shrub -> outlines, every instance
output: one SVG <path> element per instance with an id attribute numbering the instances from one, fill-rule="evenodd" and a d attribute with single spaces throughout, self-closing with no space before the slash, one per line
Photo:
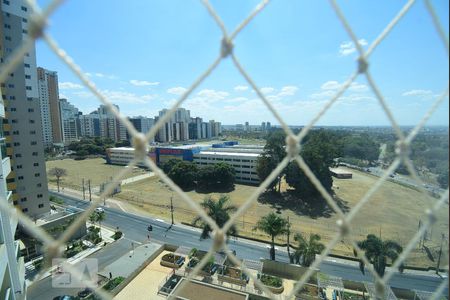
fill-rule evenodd
<path id="1" fill-rule="evenodd" d="M 110 291 L 114 289 L 116 287 L 121 283 L 122 283 L 125 278 L 120 276 L 114 278 L 109 281 L 108 282 L 104 287 L 105 290 Z"/>

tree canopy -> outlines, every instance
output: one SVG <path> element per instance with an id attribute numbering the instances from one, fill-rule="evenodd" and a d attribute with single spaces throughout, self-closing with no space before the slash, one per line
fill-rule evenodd
<path id="1" fill-rule="evenodd" d="M 253 230 L 259 230 L 265 233 L 271 237 L 271 247 L 270 252 L 271 260 L 275 260 L 275 237 L 279 235 L 286 234 L 288 231 L 288 221 L 285 219 L 272 212 L 265 216 L 264 216 L 259 220 Z"/>
<path id="2" fill-rule="evenodd" d="M 217 201 L 211 197 L 206 197 L 200 205 L 204 208 L 209 217 L 210 217 L 215 221 L 219 228 L 222 228 L 229 219 L 230 218 L 229 213 L 236 211 L 236 207 L 230 204 L 230 198 L 225 195 L 221 195 Z M 202 228 L 203 228 L 201 236 L 202 239 L 209 237 L 209 234 L 212 230 L 208 223 L 206 223 L 200 216 L 195 219 L 193 223 L 196 224 L 201 223 Z M 227 231 L 227 235 L 236 235 L 237 231 L 234 225 Z"/>
<path id="3" fill-rule="evenodd" d="M 399 255 L 403 250 L 399 244 L 394 241 L 390 240 L 386 240 L 384 241 L 372 234 L 369 234 L 365 240 L 358 242 L 358 246 L 365 251 L 365 255 L 376 271 L 381 277 L 384 275 L 387 263 L 387 259 L 390 259 L 392 263 L 397 259 Z M 360 260 L 360 268 L 362 273 L 364 273 L 364 263 Z M 399 270 L 402 271 L 402 265 Z"/>

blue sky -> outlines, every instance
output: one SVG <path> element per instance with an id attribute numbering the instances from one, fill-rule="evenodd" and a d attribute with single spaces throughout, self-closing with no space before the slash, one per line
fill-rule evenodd
<path id="1" fill-rule="evenodd" d="M 51 17 L 48 31 L 91 79 L 100 90 L 128 116 L 143 115 L 153 117 L 160 109 L 169 107 L 179 96 L 216 58 L 220 49 L 221 32 L 200 1 L 188 0 L 153 1 L 69 0 Z M 328 1 L 310 1 L 278 0 L 270 3 L 236 38 L 234 51 L 242 64 L 289 125 L 306 125 L 355 69 L 357 53 Z M 401 125 L 415 125 L 448 83 L 449 62 L 443 46 L 421 1 L 419 0 L 369 59 L 371 72 L 395 117 Z M 259 124 L 263 121 L 278 123 L 238 72 L 230 59 L 224 59 L 214 73 L 199 86 L 182 106 L 191 110 L 191 116 L 198 116 L 228 124 L 244 123 Z M 352 87 L 319 121 L 318 125 L 389 125 L 388 120 L 367 84 L 365 77 L 360 76 Z M 339 1 L 340 6 L 364 48 L 368 47 L 403 6 L 405 1 L 354 1 Z M 71 72 L 50 50 L 45 43 L 38 41 L 37 46 L 37 61 L 39 66 L 59 72 L 60 94 L 87 114 L 99 106 L 98 100 L 85 89 Z M 227 0 L 210 2 L 231 32 L 260 1 Z M 448 103 L 447 99 L 428 123 L 432 125 L 449 125 Z M 444 28 L 448 28 L 448 1 L 433 1 Z M 43 6 L 49 1 L 38 1 Z"/>

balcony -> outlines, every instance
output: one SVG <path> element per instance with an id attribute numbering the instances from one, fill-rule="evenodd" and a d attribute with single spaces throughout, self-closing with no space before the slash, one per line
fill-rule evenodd
<path id="1" fill-rule="evenodd" d="M 2 176 L 1 180 L 2 179 L 5 180 L 11 171 L 11 165 L 10 158 L 8 157 L 4 157 L 2 160 L 2 172 L 0 173 Z M 3 153 L 2 154 L 3 156 Z"/>

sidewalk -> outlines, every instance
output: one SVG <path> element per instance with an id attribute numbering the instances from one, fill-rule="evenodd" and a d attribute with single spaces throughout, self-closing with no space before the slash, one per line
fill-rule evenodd
<path id="1" fill-rule="evenodd" d="M 108 228 L 102 225 L 101 230 L 101 234 L 103 241 L 98 244 L 84 250 L 71 257 L 66 260 L 69 264 L 73 265 L 103 248 L 105 242 L 109 244 L 115 241 L 112 236 L 115 232 Z M 33 260 L 25 263 L 25 271 L 26 277 L 32 275 L 36 271 L 33 262 L 37 260 L 43 258 L 41 257 Z M 49 270 L 42 274 L 40 280 L 45 278 L 51 276 L 53 272 L 56 268 L 56 266 L 52 266 Z M 32 284 L 34 280 L 27 279 L 27 285 Z"/>

